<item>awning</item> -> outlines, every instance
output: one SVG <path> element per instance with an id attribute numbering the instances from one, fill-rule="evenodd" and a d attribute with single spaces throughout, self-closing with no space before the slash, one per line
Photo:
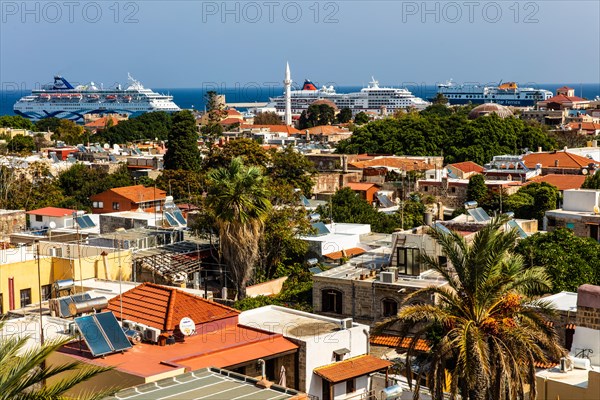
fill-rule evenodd
<path id="1" fill-rule="evenodd" d="M 354 248 L 347 249 L 340 251 L 334 252 L 323 255 L 323 256 L 332 260 L 338 260 L 344 257 L 351 257 L 355 256 L 360 255 L 366 252 L 367 251 L 361 248 L 356 247 Z"/>
<path id="2" fill-rule="evenodd" d="M 362 376 L 375 372 L 386 369 L 394 363 L 369 355 L 362 355 L 332 364 L 314 369 L 313 372 L 317 375 L 331 383 L 337 383 L 347 381 L 347 380 Z"/>

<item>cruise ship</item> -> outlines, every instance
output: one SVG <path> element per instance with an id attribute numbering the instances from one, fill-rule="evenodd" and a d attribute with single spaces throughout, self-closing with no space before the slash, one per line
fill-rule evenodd
<path id="1" fill-rule="evenodd" d="M 158 111 L 174 112 L 181 110 L 173 101 L 173 96 L 159 94 L 145 87 L 128 74 L 129 86 L 124 89 L 119 85 L 109 89 L 99 88 L 92 82 L 86 85 L 72 86 L 63 76 L 54 76 L 54 84 L 42 86 L 40 90 L 33 90 L 31 94 L 22 98 L 15 103 L 14 110 L 16 114 L 35 121 L 45 118 L 52 117 L 72 120 L 76 122 L 82 122 L 85 114 L 123 114 L 134 116 L 147 112 Z"/>
<path id="2" fill-rule="evenodd" d="M 291 112 L 294 114 L 300 114 L 309 107 L 309 105 L 318 100 L 327 100 L 331 101 L 336 105 L 338 109 L 347 108 L 351 109 L 353 113 L 372 111 L 378 113 L 385 109 L 389 114 L 399 110 L 404 110 L 412 108 L 422 110 L 431 104 L 420 98 L 415 96 L 408 90 L 404 88 L 396 88 L 380 87 L 378 82 L 373 78 L 367 87 L 362 88 L 360 92 L 348 93 L 337 93 L 333 86 L 324 86 L 319 89 L 309 80 L 305 80 L 304 84 L 301 90 L 291 90 Z M 279 112 L 285 112 L 285 95 L 270 98 L 271 103 L 267 106 L 273 107 Z"/>
<path id="3" fill-rule="evenodd" d="M 461 85 L 456 84 L 451 80 L 445 83 L 438 84 L 438 94 L 443 94 L 448 100 L 450 105 L 465 104 L 469 103 L 478 104 L 489 103 L 491 102 L 506 106 L 524 107 L 533 106 L 539 101 L 547 100 L 553 96 L 552 92 L 544 89 L 526 88 L 519 88 L 515 82 L 511 82 L 501 83 L 497 86 Z"/>

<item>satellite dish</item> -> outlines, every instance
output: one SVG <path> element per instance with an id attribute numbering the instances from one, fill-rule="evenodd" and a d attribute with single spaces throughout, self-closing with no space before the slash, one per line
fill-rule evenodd
<path id="1" fill-rule="evenodd" d="M 587 168 L 583 168 L 581 172 L 582 172 L 583 175 L 587 175 L 588 174 L 588 170 Z"/>
<path id="2" fill-rule="evenodd" d="M 184 334 L 182 335 L 188 336 L 194 333 L 195 333 L 195 324 L 193 320 L 188 317 L 184 317 L 180 320 L 179 325 L 179 330 Z"/>
<path id="3" fill-rule="evenodd" d="M 53 221 L 52 220 L 49 224 L 49 229 L 55 229 L 56 227 L 56 223 Z"/>

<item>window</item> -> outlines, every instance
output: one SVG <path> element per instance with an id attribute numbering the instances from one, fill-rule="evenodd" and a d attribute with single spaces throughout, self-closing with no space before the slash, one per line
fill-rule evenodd
<path id="1" fill-rule="evenodd" d="M 548 226 L 552 226 L 552 227 L 556 226 L 556 219 L 554 218 L 548 218 Z"/>
<path id="2" fill-rule="evenodd" d="M 39 215 L 36 215 L 35 217 L 35 221 L 38 222 L 42 222 L 43 220 L 43 216 Z"/>
<path id="3" fill-rule="evenodd" d="M 351 379 L 350 378 L 347 382 L 346 380 L 346 394 L 352 393 L 356 391 L 356 383 L 355 378 Z"/>
<path id="4" fill-rule="evenodd" d="M 24 307 L 30 304 L 31 304 L 31 289 L 22 289 L 20 292 L 20 303 L 21 307 Z"/>
<path id="5" fill-rule="evenodd" d="M 404 248 L 397 248 L 397 265 L 399 274 L 418 276 L 420 273 L 420 262 L 421 264 L 420 249 Z"/>
<path id="6" fill-rule="evenodd" d="M 567 223 L 566 224 L 566 228 L 569 229 L 574 230 L 575 228 L 575 227 L 574 223 L 569 223 L 571 222 Z"/>
<path id="7" fill-rule="evenodd" d="M 331 386 L 330 382 L 324 379 L 322 379 L 322 400 L 332 400 L 331 397 Z"/>
<path id="8" fill-rule="evenodd" d="M 451 193 L 455 193 L 456 192 L 456 188 L 454 187 L 451 188 Z"/>
<path id="9" fill-rule="evenodd" d="M 118 202 L 113 202 L 112 205 L 113 210 L 120 210 L 120 203 Z"/>
<path id="10" fill-rule="evenodd" d="M 600 230 L 599 225 L 589 225 L 590 232 L 590 236 L 591 238 L 597 240 L 595 241 L 600 241 Z"/>
<path id="11" fill-rule="evenodd" d="M 51 298 L 51 285 L 49 284 L 47 285 L 42 285 L 41 288 L 42 300 L 47 300 Z"/>
<path id="12" fill-rule="evenodd" d="M 104 207 L 103 202 L 93 202 L 93 208 L 102 208 Z"/>
<path id="13" fill-rule="evenodd" d="M 395 300 L 391 299 L 383 299 L 382 302 L 382 306 L 383 316 L 385 317 L 389 317 L 397 315 L 398 311 L 398 304 Z"/>
<path id="14" fill-rule="evenodd" d="M 428 186 L 424 186 L 423 189 L 424 192 L 427 192 L 428 190 Z"/>
<path id="15" fill-rule="evenodd" d="M 342 299 L 343 293 L 340 291 L 332 289 L 322 290 L 322 312 L 330 312 L 340 314 L 342 314 Z"/>
<path id="16" fill-rule="evenodd" d="M 3 295 L 4 294 L 0 293 L 0 315 L 4 314 L 3 309 Z"/>

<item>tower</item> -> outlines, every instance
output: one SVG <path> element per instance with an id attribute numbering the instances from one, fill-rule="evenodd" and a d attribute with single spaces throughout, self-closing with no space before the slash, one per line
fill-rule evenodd
<path id="1" fill-rule="evenodd" d="M 285 91 L 285 110 L 284 119 L 285 125 L 289 126 L 292 125 L 291 102 L 291 86 L 292 82 L 290 72 L 289 63 L 286 63 L 285 79 L 283 80 Z"/>

